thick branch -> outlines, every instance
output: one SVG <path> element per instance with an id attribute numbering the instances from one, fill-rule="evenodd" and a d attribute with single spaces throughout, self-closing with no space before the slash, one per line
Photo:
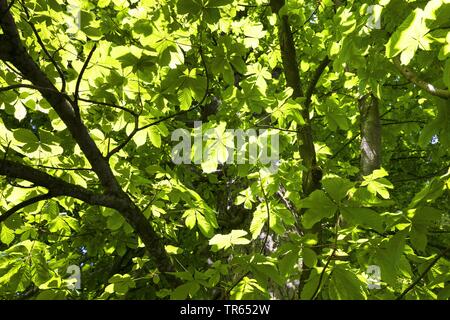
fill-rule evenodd
<path id="1" fill-rule="evenodd" d="M 44 172 L 19 163 L 8 160 L 0 160 L 0 175 L 6 176 L 12 178 L 24 180 L 31 182 L 37 186 L 40 186 L 46 188 L 52 196 L 69 196 L 83 201 L 92 205 L 98 205 L 118 209 L 124 206 L 115 197 L 108 195 L 98 194 L 83 188 L 83 187 L 69 183 L 59 178 L 54 177 Z"/>
<path id="2" fill-rule="evenodd" d="M 98 194 L 76 185 L 72 184 L 43 172 L 19 163 L 3 159 L 0 163 L 0 175 L 25 180 L 47 189 L 52 197 L 61 196 L 67 196 L 75 198 L 92 205 L 97 205 L 114 209 L 120 212 L 133 227 L 141 238 L 147 249 L 157 262 L 162 271 L 168 271 L 173 269 L 158 236 L 150 225 L 146 218 L 128 197 L 119 196 L 108 194 Z"/>
<path id="3" fill-rule="evenodd" d="M 446 99 L 450 99 L 450 91 L 442 89 L 437 88 L 433 85 L 420 79 L 415 73 L 406 66 L 402 65 L 399 56 L 393 57 L 393 62 L 396 67 L 402 74 L 405 78 L 425 91 L 432 95 Z"/>
<path id="4" fill-rule="evenodd" d="M 286 79 L 287 86 L 291 87 L 294 91 L 293 94 L 293 98 L 302 97 L 303 93 L 297 60 L 295 45 L 287 14 L 282 16 L 278 16 L 278 35 L 283 66 L 284 72 Z M 279 11 L 285 4 L 285 0 L 270 0 L 272 11 L 278 15 Z"/>
<path id="5" fill-rule="evenodd" d="M 13 17 L 9 11 L 0 20 L 0 25 L 3 31 L 1 36 L 0 59 L 9 61 L 22 73 L 25 78 L 36 86 L 46 88 L 45 90 L 39 90 L 65 124 L 74 139 L 88 160 L 107 193 L 99 198 L 97 194 L 87 193 L 85 189 L 69 184 L 63 183 L 59 180 L 37 170 L 32 171 L 48 183 L 58 183 L 58 188 L 50 188 L 62 195 L 74 196 L 83 201 L 113 208 L 119 211 L 127 221 L 134 229 L 142 240 L 150 254 L 157 262 L 162 271 L 172 270 L 171 263 L 165 251 L 163 243 L 143 214 L 122 189 L 116 179 L 108 163 L 90 136 L 88 130 L 76 114 L 71 104 L 64 93 L 59 92 L 46 75 L 29 55 L 20 38 L 18 30 Z M 12 167 L 10 162 L 5 160 L 1 167 L 4 175 L 35 181 L 36 177 L 30 174 L 30 167 L 22 173 L 17 171 L 17 165 Z M 8 9 L 7 0 L 0 0 L 0 12 Z M 60 187 L 66 188 L 61 191 Z M 26 166 L 18 165 L 25 168 Z"/>
<path id="6" fill-rule="evenodd" d="M 9 11 L 0 21 L 1 27 L 7 40 L 6 44 L 9 49 L 10 56 L 6 58 L 21 72 L 26 79 L 34 84 L 50 104 L 67 127 L 71 134 L 78 144 L 99 178 L 100 182 L 107 191 L 115 193 L 119 193 L 121 190 L 108 164 L 105 160 L 94 142 L 90 136 L 87 129 L 76 116 L 71 104 L 63 93 L 59 92 L 57 89 L 30 56 L 26 50 L 22 43 L 14 19 Z M 7 0 L 0 0 L 0 11 L 7 8 Z M 0 58 L 4 58 L 1 54 Z"/>

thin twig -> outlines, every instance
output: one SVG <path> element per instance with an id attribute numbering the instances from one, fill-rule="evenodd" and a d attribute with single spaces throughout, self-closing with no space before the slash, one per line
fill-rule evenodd
<path id="1" fill-rule="evenodd" d="M 416 280 L 399 295 L 396 299 L 397 300 L 402 300 L 408 292 L 410 292 L 426 275 L 437 262 L 450 251 L 450 247 L 448 247 L 448 248 L 440 253 L 430 264 L 419 276 Z"/>
<path id="2" fill-rule="evenodd" d="M 108 159 L 113 155 L 123 149 L 132 139 L 138 132 L 149 128 L 158 124 L 176 117 L 180 115 L 188 113 L 196 109 L 201 106 L 208 96 L 210 83 L 209 74 L 205 59 L 202 48 L 203 47 L 199 46 L 199 50 L 201 58 L 202 63 L 205 70 L 206 80 L 206 87 L 205 92 L 201 100 L 192 107 L 186 110 L 181 111 L 161 118 L 140 128 L 136 127 L 133 130 L 127 137 L 120 145 L 113 149 L 107 154 L 106 159 Z"/>
<path id="3" fill-rule="evenodd" d="M 76 117 L 80 120 L 80 112 L 78 103 L 79 97 L 79 91 L 84 72 L 85 72 L 92 57 L 97 47 L 96 44 L 94 44 L 87 57 L 81 70 L 76 83 L 73 105 Z"/>
<path id="4" fill-rule="evenodd" d="M 39 33 L 30 19 L 31 18 L 28 9 L 24 3 L 22 1 L 22 6 L 27 17 L 27 22 L 30 26 L 38 42 L 38 43 L 57 71 L 60 77 L 62 82 L 61 87 L 61 92 L 65 92 L 66 85 L 66 81 L 65 76 L 61 69 L 53 57 L 48 51 L 39 34 Z"/>
<path id="5" fill-rule="evenodd" d="M 259 174 L 261 191 L 263 195 L 267 213 L 267 228 L 265 238 L 262 245 L 260 253 L 263 254 L 265 253 L 267 243 L 270 231 L 270 211 L 268 199 L 263 186 L 263 183 L 260 172 Z"/>
<path id="6" fill-rule="evenodd" d="M 36 165 L 36 167 L 53 170 L 70 171 L 93 171 L 92 168 L 67 168 L 57 167 L 42 165 Z"/>
<path id="7" fill-rule="evenodd" d="M 305 108 L 308 109 L 311 103 L 312 96 L 316 88 L 316 86 L 319 80 L 325 69 L 331 61 L 327 55 L 321 62 L 317 68 L 311 81 L 309 85 L 306 93 Z"/>
<path id="8" fill-rule="evenodd" d="M 357 138 L 358 138 L 360 134 L 359 133 L 353 137 L 346 142 L 337 152 L 330 157 L 330 159 L 332 159 L 336 158 L 339 153 L 341 152 L 351 143 Z"/>
<path id="9" fill-rule="evenodd" d="M 79 97 L 78 100 L 81 101 L 85 102 L 99 105 L 104 106 L 106 106 L 114 108 L 119 109 L 128 113 L 134 117 L 138 117 L 138 114 L 134 111 L 125 107 L 114 104 L 115 103 L 102 102 L 89 99 L 86 99 Z"/>
<path id="10" fill-rule="evenodd" d="M 65 99 L 71 102 L 71 97 L 66 94 L 67 93 L 60 92 L 51 88 L 43 87 L 30 84 L 15 84 L 4 87 L 0 87 L 0 92 L 4 92 L 21 88 L 33 89 L 39 91 L 46 91 L 63 96 Z"/>
<path id="11" fill-rule="evenodd" d="M 328 266 L 335 254 L 338 248 L 337 244 L 338 236 L 338 231 L 339 219 L 340 215 L 337 215 L 335 227 L 335 231 L 336 233 L 334 241 L 334 248 L 332 252 L 328 258 L 324 267 L 320 275 L 318 284 L 316 289 L 313 295 L 312 296 L 311 300 L 315 300 L 320 290 L 323 279 L 325 272 L 328 267 Z"/>

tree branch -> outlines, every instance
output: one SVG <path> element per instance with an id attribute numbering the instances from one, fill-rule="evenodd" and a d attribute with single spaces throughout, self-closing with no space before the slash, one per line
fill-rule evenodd
<path id="1" fill-rule="evenodd" d="M 429 265 L 419 276 L 414 282 L 399 295 L 396 299 L 397 300 L 402 300 L 408 292 L 410 292 L 426 275 L 437 262 L 450 251 L 450 247 L 448 247 L 448 248 L 440 253 Z"/>
<path id="2" fill-rule="evenodd" d="M 114 148 L 108 152 L 108 153 L 105 158 L 108 160 L 112 157 L 111 156 L 123 149 L 131 140 L 135 135 L 140 130 L 138 126 L 139 126 L 139 119 L 137 115 L 135 118 L 135 123 L 134 127 L 132 131 L 127 137 L 124 141 Z"/>
<path id="3" fill-rule="evenodd" d="M 65 92 L 66 85 L 66 81 L 65 76 L 61 69 L 53 57 L 48 51 L 39 34 L 39 33 L 32 22 L 31 23 L 29 12 L 27 7 L 22 3 L 22 6 L 26 15 L 28 20 L 27 22 L 30 26 L 41 48 L 54 66 L 58 73 L 62 82 L 61 88 L 61 92 Z"/>
<path id="4" fill-rule="evenodd" d="M 11 2 L 5 10 L 6 11 L 1 11 L 0 14 L 0 19 L 2 19 L 5 14 L 8 13 L 13 6 L 16 0 L 12 0 Z"/>
<path id="5" fill-rule="evenodd" d="M 97 101 L 89 99 L 86 99 L 79 97 L 78 100 L 81 101 L 85 102 L 99 105 L 104 106 L 115 108 L 126 112 L 133 116 L 134 117 L 138 117 L 139 115 L 134 111 L 125 107 L 117 105 L 112 103 L 104 102 Z"/>
<path id="6" fill-rule="evenodd" d="M 342 151 L 346 149 L 346 147 L 350 144 L 360 136 L 360 133 L 357 134 L 346 142 L 342 147 L 331 156 L 330 159 L 335 159 Z"/>
<path id="7" fill-rule="evenodd" d="M 11 216 L 18 211 L 28 206 L 41 201 L 50 199 L 53 197 L 50 192 L 46 194 L 44 194 L 33 197 L 22 202 L 21 203 L 14 206 L 1 215 L 0 216 L 0 223 L 4 222 L 5 221 Z"/>
<path id="8" fill-rule="evenodd" d="M 194 110 L 201 106 L 206 99 L 208 95 L 210 81 L 208 73 L 208 70 L 202 48 L 200 45 L 199 50 L 202 64 L 204 68 L 206 76 L 206 89 L 204 94 L 201 100 L 189 109 L 178 112 L 161 118 L 140 128 L 136 125 L 133 130 L 122 143 L 110 151 L 105 158 L 108 159 L 113 155 L 123 149 L 132 139 L 138 132 L 147 129 L 152 126 L 154 126 L 160 123 L 171 119 Z"/>
<path id="9" fill-rule="evenodd" d="M 326 271 L 337 250 L 338 246 L 337 247 L 338 235 L 339 235 L 338 231 L 339 219 L 340 215 L 337 215 L 335 227 L 335 230 L 336 234 L 334 240 L 334 246 L 333 250 L 327 260 L 320 275 L 317 287 L 316 287 L 315 291 L 312 296 L 311 300 L 316 300 L 317 296 L 319 293 L 323 279 L 324 276 Z"/>
<path id="10" fill-rule="evenodd" d="M 307 90 L 305 104 L 305 108 L 308 109 L 311 103 L 311 99 L 314 92 L 317 84 L 319 80 L 325 69 L 331 61 L 328 56 L 326 56 L 319 65 L 316 70 Z"/>
<path id="11" fill-rule="evenodd" d="M 78 186 L 72 185 L 34 169 L 5 160 L 1 163 L 0 174 L 36 182 L 36 179 L 44 181 L 54 193 L 61 195 L 73 196 L 88 203 L 100 205 L 116 209 L 134 229 L 143 242 L 150 255 L 154 258 L 159 268 L 163 271 L 172 271 L 173 267 L 160 238 L 144 215 L 123 190 L 116 179 L 108 162 L 103 156 L 91 137 L 87 128 L 77 117 L 71 101 L 67 99 L 64 93 L 59 92 L 53 84 L 28 53 L 23 44 L 13 17 L 9 11 L 0 20 L 0 26 L 4 32 L 1 36 L 0 59 L 10 61 L 23 75 L 25 79 L 37 86 L 47 89 L 39 90 L 65 124 L 74 139 L 91 165 L 106 193 L 99 195 L 88 191 Z M 0 0 L 0 12 L 8 9 L 7 0 Z M 33 175 L 37 175 L 40 179 Z"/>
<path id="12" fill-rule="evenodd" d="M 280 14 L 280 10 L 285 4 L 285 0 L 270 0 L 272 12 L 277 14 L 278 35 L 281 57 L 287 86 L 293 89 L 292 99 L 304 97 L 297 59 L 295 44 L 288 16 L 285 14 Z M 314 170 L 318 169 L 315 149 L 314 144 L 308 105 L 306 103 L 300 112 L 306 123 L 300 126 L 297 136 L 300 142 L 299 151 L 303 164 L 307 170 L 303 172 L 302 181 L 302 189 L 305 196 L 320 188 L 320 180 L 318 175 L 313 174 Z M 312 81 L 310 86 L 311 96 L 318 79 L 318 77 L 316 82 Z M 319 70 L 319 78 L 323 70 Z M 325 60 L 323 68 L 324 69 L 326 65 Z"/>
<path id="13" fill-rule="evenodd" d="M 109 165 L 105 160 L 95 143 L 90 136 L 86 127 L 77 119 L 71 102 L 67 99 L 67 95 L 58 90 L 34 61 L 28 53 L 21 40 L 14 19 L 9 12 L 0 21 L 0 25 L 7 40 L 7 45 L 13 53 L 8 59 L 23 75 L 26 79 L 36 86 L 43 96 L 50 104 L 67 127 L 75 140 L 95 171 L 102 185 L 108 192 L 117 193 L 123 192 L 116 180 Z M 0 0 L 0 10 L 7 7 L 7 0 Z"/>
<path id="14" fill-rule="evenodd" d="M 261 191 L 264 199 L 267 215 L 267 222 L 266 220 L 267 226 L 266 235 L 262 245 L 260 253 L 263 254 L 266 252 L 266 247 L 270 231 L 270 212 L 269 201 L 266 193 L 264 189 L 261 174 L 259 174 L 260 184 Z"/>
<path id="15" fill-rule="evenodd" d="M 92 205 L 98 205 L 117 209 L 122 206 L 114 196 L 98 194 L 88 190 L 80 186 L 69 183 L 59 178 L 54 177 L 44 172 L 19 163 L 8 160 L 0 160 L 0 175 L 6 176 L 10 178 L 20 179 L 31 182 L 38 186 L 46 188 L 53 197 L 60 196 L 69 196 L 83 201 Z"/>
<path id="16" fill-rule="evenodd" d="M 85 72 L 92 57 L 97 47 L 95 43 L 94 45 L 90 51 L 84 63 L 79 75 L 77 79 L 74 96 L 74 101 L 73 105 L 76 117 L 80 120 L 80 112 L 78 103 L 79 97 L 79 91 L 81 83 L 84 73 Z"/>
<path id="17" fill-rule="evenodd" d="M 58 94 L 70 101 L 70 97 L 66 94 L 60 92 L 52 88 L 44 87 L 36 85 L 30 84 L 15 84 L 4 87 L 0 87 L 0 92 L 3 92 L 16 89 L 23 88 L 32 89 L 40 91 L 40 92 L 45 91 L 49 93 Z"/>
<path id="18" fill-rule="evenodd" d="M 437 88 L 433 85 L 420 79 L 415 73 L 406 66 L 402 65 L 399 56 L 395 56 L 392 61 L 396 67 L 405 78 L 425 91 L 432 95 L 446 99 L 450 99 L 450 91 L 442 89 Z"/>

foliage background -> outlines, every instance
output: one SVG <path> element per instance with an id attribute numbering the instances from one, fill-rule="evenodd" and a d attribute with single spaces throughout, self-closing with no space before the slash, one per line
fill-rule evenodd
<path id="1" fill-rule="evenodd" d="M 450 65 L 450 2 L 446 0 L 315 1 L 151 0 L 67 0 L 0 0 L 0 208 L 0 299 L 446 299 L 450 297 L 449 223 Z M 180 128 L 191 130 L 195 121 L 203 120 L 203 129 L 214 128 L 271 128 L 280 134 L 280 162 L 276 172 L 260 164 L 232 165 L 209 160 L 199 164 L 174 165 L 171 160 L 171 131 Z M 380 165 L 368 174 L 361 174 L 362 96 L 378 101 L 381 144 Z M 66 272 L 69 265 L 81 266 L 81 289 L 67 289 L 73 282 Z M 380 266 L 380 288 L 368 290 L 370 264 Z M 380 29 L 367 22 L 380 20 Z"/>

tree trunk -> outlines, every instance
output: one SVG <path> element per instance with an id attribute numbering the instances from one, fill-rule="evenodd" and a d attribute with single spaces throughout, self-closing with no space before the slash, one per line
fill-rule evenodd
<path id="1" fill-rule="evenodd" d="M 371 94 L 363 96 L 359 101 L 360 121 L 360 127 L 361 141 L 360 148 L 361 152 L 360 165 L 361 175 L 370 175 L 375 169 L 379 169 L 381 165 L 381 125 L 379 111 L 378 99 Z"/>

